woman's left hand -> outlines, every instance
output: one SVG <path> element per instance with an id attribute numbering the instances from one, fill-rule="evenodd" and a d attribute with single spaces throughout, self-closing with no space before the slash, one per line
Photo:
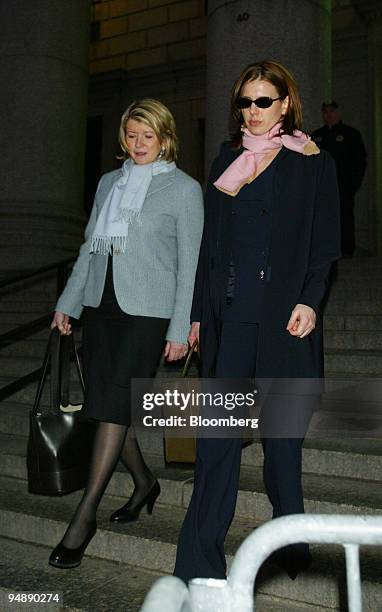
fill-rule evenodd
<path id="1" fill-rule="evenodd" d="M 182 344 L 170 341 L 167 341 L 165 348 L 164 355 L 167 361 L 174 361 L 183 358 L 187 354 L 188 350 L 188 344 Z"/>
<path id="2" fill-rule="evenodd" d="M 316 314 L 314 310 L 310 307 L 306 305 L 302 304 L 297 304 L 293 310 L 289 321 L 286 329 L 293 336 L 301 338 L 305 337 L 315 329 L 316 319 Z"/>

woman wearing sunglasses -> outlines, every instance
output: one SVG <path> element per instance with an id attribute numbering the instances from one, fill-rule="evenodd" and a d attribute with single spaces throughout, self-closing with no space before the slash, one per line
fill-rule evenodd
<path id="1" fill-rule="evenodd" d="M 223 145 L 212 166 L 206 193 L 205 225 L 196 279 L 189 342 L 200 336 L 203 376 L 221 378 L 320 379 L 323 375 L 322 323 L 320 309 L 327 285 L 331 263 L 340 256 L 338 199 L 335 169 L 332 159 L 318 148 L 301 130 L 302 122 L 301 102 L 297 86 L 289 72 L 277 62 L 267 61 L 247 66 L 233 86 L 231 104 L 232 119 L 236 129 L 230 142 Z M 186 581 L 194 577 L 224 578 L 226 574 L 224 540 L 234 514 L 239 482 L 242 439 L 238 438 L 202 438 L 198 440 L 193 494 L 179 537 L 175 574 Z M 314 394 L 305 398 L 303 407 L 275 398 L 262 408 L 260 423 L 264 456 L 264 484 L 273 509 L 273 517 L 304 512 L 301 478 L 302 445 L 314 404 Z M 273 559 L 293 578 L 312 561 L 307 544 L 298 544 L 281 550 Z M 288 436 L 268 433 L 276 423 L 287 423 L 294 418 L 299 425 L 298 431 Z"/>

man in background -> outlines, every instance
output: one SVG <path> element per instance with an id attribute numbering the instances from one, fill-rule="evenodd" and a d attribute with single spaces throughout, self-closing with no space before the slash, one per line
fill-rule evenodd
<path id="1" fill-rule="evenodd" d="M 322 103 L 322 114 L 325 125 L 312 133 L 312 138 L 320 148 L 324 149 L 330 153 L 336 163 L 341 209 L 341 244 L 343 257 L 352 258 L 355 247 L 355 228 L 354 217 L 355 195 L 361 185 L 366 170 L 366 150 L 360 132 L 352 127 L 345 124 L 341 121 L 341 117 L 337 102 L 333 101 Z"/>

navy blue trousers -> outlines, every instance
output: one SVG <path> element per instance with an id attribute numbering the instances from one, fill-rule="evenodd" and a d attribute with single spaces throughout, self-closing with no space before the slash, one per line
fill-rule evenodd
<path id="1" fill-rule="evenodd" d="M 194 484 L 193 493 L 179 537 L 174 574 L 186 582 L 195 577 L 226 578 L 226 563 L 224 549 L 224 541 L 234 515 L 239 484 L 242 443 L 242 439 L 228 439 L 199 438 L 197 444 Z M 273 517 L 289 514 L 304 512 L 301 478 L 302 448 L 303 438 L 267 438 L 262 440 L 264 455 L 264 482 L 267 493 L 273 507 Z M 224 322 L 216 369 L 216 378 L 254 378 L 257 351 L 258 325 L 251 323 L 238 323 Z M 298 545 L 298 547 L 289 547 L 289 554 L 295 553 L 302 557 L 309 555 L 307 545 Z M 306 429 L 310 422 L 307 417 Z"/>

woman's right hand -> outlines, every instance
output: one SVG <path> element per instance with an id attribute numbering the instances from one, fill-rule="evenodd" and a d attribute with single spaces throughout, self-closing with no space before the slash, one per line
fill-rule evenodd
<path id="1" fill-rule="evenodd" d="M 50 327 L 53 329 L 57 327 L 61 335 L 69 335 L 72 333 L 71 329 L 71 325 L 69 322 L 69 316 L 64 313 L 56 311 L 55 313 Z"/>
<path id="2" fill-rule="evenodd" d="M 193 322 L 191 325 L 190 331 L 188 337 L 188 341 L 190 346 L 192 346 L 196 339 L 199 343 L 200 322 Z"/>

